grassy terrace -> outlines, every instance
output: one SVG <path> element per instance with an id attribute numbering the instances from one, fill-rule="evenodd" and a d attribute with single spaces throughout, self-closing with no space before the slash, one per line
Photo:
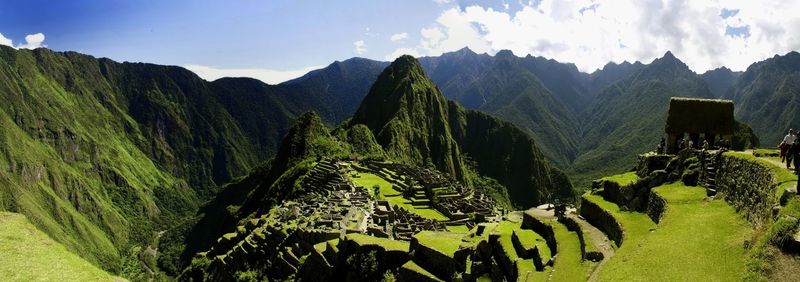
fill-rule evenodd
<path id="1" fill-rule="evenodd" d="M 603 203 L 603 207 L 611 211 L 621 223 L 626 232 L 626 240 L 600 272 L 599 281 L 642 281 L 651 280 L 655 277 L 665 281 L 737 281 L 742 279 L 746 269 L 746 253 L 743 247 L 743 242 L 752 237 L 752 231 L 746 221 L 730 206 L 722 200 L 706 201 L 705 190 L 700 187 L 688 187 L 678 183 L 654 187 L 654 191 L 667 200 L 667 209 L 658 227 L 652 232 L 647 231 L 654 225 L 645 220 L 621 213 L 614 205 L 599 199 L 592 199 Z"/>
<path id="2" fill-rule="evenodd" d="M 374 245 L 383 247 L 387 251 L 402 251 L 407 252 L 409 249 L 409 243 L 405 241 L 393 240 L 384 238 L 380 238 L 362 234 L 354 233 L 346 235 L 346 238 L 356 243 L 360 246 L 370 245 Z"/>
<path id="3" fill-rule="evenodd" d="M 581 254 L 580 243 L 579 239 L 576 233 L 567 230 L 566 226 L 554 222 L 553 226 L 558 249 L 558 253 L 554 261 L 552 276 L 551 281 L 582 281 L 586 279 L 587 274 L 593 263 L 588 261 L 584 261 Z"/>
<path id="4" fill-rule="evenodd" d="M 448 256 L 453 257 L 461 245 L 464 234 L 445 232 L 427 231 L 423 231 L 413 236 L 422 244 L 434 249 Z"/>
<path id="5" fill-rule="evenodd" d="M 638 177 L 635 172 L 628 172 L 626 173 L 609 176 L 600 179 L 604 180 L 618 183 L 621 186 L 625 186 L 632 183 L 638 179 Z"/>
<path id="6" fill-rule="evenodd" d="M 112 276 L 67 250 L 64 246 L 56 242 L 30 224 L 24 216 L 19 214 L 2 212 L 0 218 L 0 257 L 0 280 L 21 281 L 112 281 L 118 278 Z"/>
<path id="7" fill-rule="evenodd" d="M 621 211 L 618 205 L 604 200 L 601 196 L 586 193 L 583 197 L 597 204 L 602 208 L 612 213 L 615 218 L 619 221 L 624 231 L 624 240 L 620 251 L 631 248 L 631 246 L 637 245 L 638 241 L 649 233 L 651 229 L 655 227 L 655 224 L 646 214 L 637 212 Z"/>
<path id="8" fill-rule="evenodd" d="M 425 218 L 437 220 L 448 220 L 448 218 L 435 209 L 428 207 L 422 207 L 413 205 L 412 201 L 403 198 L 401 192 L 398 191 L 392 188 L 392 184 L 379 176 L 371 173 L 358 173 L 359 177 L 353 178 L 354 182 L 371 190 L 374 185 L 378 185 L 380 188 L 378 198 L 388 201 L 392 206 L 396 205 Z"/>

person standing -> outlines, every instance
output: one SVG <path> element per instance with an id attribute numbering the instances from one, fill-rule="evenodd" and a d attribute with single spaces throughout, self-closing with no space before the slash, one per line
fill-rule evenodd
<path id="1" fill-rule="evenodd" d="M 792 157 L 787 154 L 789 149 L 797 138 L 797 137 L 793 129 L 789 129 L 789 130 L 788 134 L 784 137 L 782 141 L 779 145 L 781 161 L 782 162 L 786 161 L 787 167 L 788 167 L 791 161 Z"/>
<path id="2" fill-rule="evenodd" d="M 783 142 L 787 142 L 785 143 L 790 145 L 786 152 L 786 168 L 790 168 L 792 165 L 792 161 L 797 153 L 800 153 L 798 150 L 800 150 L 800 144 L 797 143 L 797 136 L 793 129 L 789 129 L 789 133 L 783 138 Z M 797 165 L 795 165 L 795 169 L 797 169 Z"/>

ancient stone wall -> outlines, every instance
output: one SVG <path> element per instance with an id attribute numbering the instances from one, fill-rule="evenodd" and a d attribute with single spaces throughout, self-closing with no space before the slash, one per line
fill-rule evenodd
<path id="1" fill-rule="evenodd" d="M 623 230 L 621 225 L 616 220 L 612 214 L 605 210 L 595 203 L 582 197 L 582 200 L 580 210 L 580 215 L 584 217 L 587 221 L 602 231 L 613 241 L 619 246 L 623 243 Z"/>
<path id="2" fill-rule="evenodd" d="M 733 155 L 723 154 L 722 164 L 717 174 L 718 193 L 722 193 L 725 200 L 730 204 L 751 223 L 757 224 L 771 216 L 772 207 L 777 204 L 774 194 L 774 192 L 778 185 L 777 180 L 768 167 L 753 160 Z"/>
<path id="3" fill-rule="evenodd" d="M 646 211 L 648 215 L 655 223 L 659 223 L 666 209 L 667 204 L 665 199 L 656 192 L 651 190 Z"/>

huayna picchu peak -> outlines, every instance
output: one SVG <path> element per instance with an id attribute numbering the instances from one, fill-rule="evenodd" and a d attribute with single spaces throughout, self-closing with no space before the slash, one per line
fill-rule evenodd
<path id="1" fill-rule="evenodd" d="M 596 281 L 800 281 L 800 85 L 799 4 L 792 1 L 713 2 L 666 0 L 642 5 L 635 1 L 320 1 L 253 1 L 226 3 L 211 1 L 5 1 L 0 12 L 0 281 L 498 281 L 551 282 Z"/>

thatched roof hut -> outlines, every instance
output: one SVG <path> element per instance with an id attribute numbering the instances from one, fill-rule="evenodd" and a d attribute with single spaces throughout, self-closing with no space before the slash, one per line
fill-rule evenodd
<path id="1" fill-rule="evenodd" d="M 733 135 L 736 127 L 736 123 L 734 119 L 734 105 L 731 100 L 705 99 L 674 97 L 671 99 L 665 131 L 669 134 L 681 134 L 685 133 L 694 134 L 712 133 L 718 135 Z"/>

